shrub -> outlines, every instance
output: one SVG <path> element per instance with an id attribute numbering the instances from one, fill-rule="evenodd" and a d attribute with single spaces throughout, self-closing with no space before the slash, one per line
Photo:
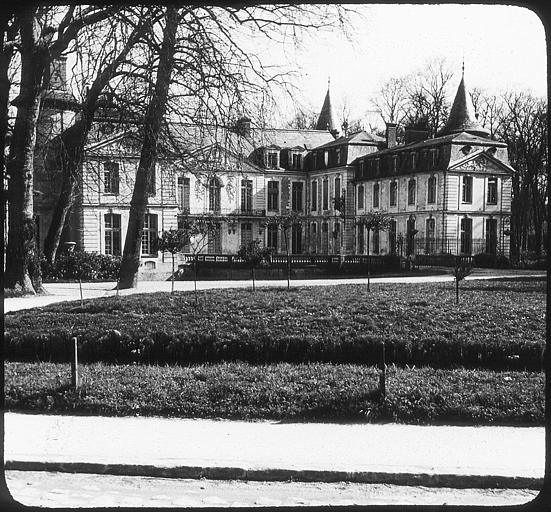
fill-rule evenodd
<path id="1" fill-rule="evenodd" d="M 509 259 L 503 255 L 495 255 L 487 253 L 482 253 L 474 255 L 473 260 L 473 266 L 481 268 L 507 268 L 511 267 Z"/>
<path id="2" fill-rule="evenodd" d="M 58 257 L 52 266 L 45 258 L 41 258 L 41 264 L 42 276 L 45 281 L 72 280 L 76 280 L 80 279 L 84 281 L 105 280 L 116 280 L 119 272 L 121 259 L 120 257 L 82 251 L 75 251 L 71 252 L 66 252 L 58 256 Z"/>

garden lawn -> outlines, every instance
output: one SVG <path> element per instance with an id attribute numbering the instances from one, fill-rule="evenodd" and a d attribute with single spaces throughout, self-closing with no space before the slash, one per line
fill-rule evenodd
<path id="1" fill-rule="evenodd" d="M 284 289 L 260 289 L 253 293 L 250 289 L 209 290 L 199 294 L 199 305 L 195 306 L 193 292 L 159 293 L 87 300 L 82 308 L 79 303 L 63 303 L 5 315 L 5 358 L 14 361 L 69 361 L 70 336 L 78 336 L 80 360 L 84 362 L 100 361 L 113 363 L 180 364 L 243 361 L 257 364 L 284 362 L 319 362 L 375 364 L 379 362 L 382 342 L 385 342 L 387 362 L 399 365 L 430 366 L 434 368 L 479 368 L 509 370 L 542 370 L 545 339 L 545 320 L 546 282 L 533 280 L 515 281 L 469 281 L 461 283 L 460 305 L 455 304 L 454 283 L 408 284 L 375 284 L 369 293 L 364 285 L 346 285 Z"/>
<path id="2" fill-rule="evenodd" d="M 390 421 L 417 424 L 437 424 L 544 425 L 544 374 L 540 372 L 501 372 L 474 370 L 443 370 L 427 368 L 407 368 L 389 367 L 387 375 L 387 398 L 381 402 L 377 387 L 379 374 L 376 368 L 350 364 L 339 365 L 326 363 L 255 365 L 243 363 L 228 363 L 188 366 L 110 365 L 96 363 L 79 367 L 82 384 L 78 392 L 70 390 L 70 365 L 54 363 L 9 363 L 5 364 L 5 406 L 7 410 L 61 413 L 81 413 L 107 415 L 151 415 L 198 418 L 225 418 L 251 420 L 266 419 L 296 421 L 350 421 L 369 422 Z"/>

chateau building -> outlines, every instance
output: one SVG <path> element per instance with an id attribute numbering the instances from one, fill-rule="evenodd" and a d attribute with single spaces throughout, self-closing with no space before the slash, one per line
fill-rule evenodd
<path id="1" fill-rule="evenodd" d="M 265 223 L 272 216 L 291 211 L 299 212 L 302 221 L 291 229 L 290 249 L 293 254 L 367 254 L 366 230 L 357 226 L 357 219 L 372 210 L 388 212 L 392 219 L 389 232 L 372 234 L 369 252 L 376 254 L 470 254 L 480 252 L 508 255 L 512 168 L 508 165 L 507 144 L 490 139 L 487 131 L 478 124 L 462 78 L 447 123 L 436 138 L 428 138 L 425 131 L 406 129 L 405 144 L 396 145 L 396 125 L 388 124 L 385 138 L 364 131 L 339 137 L 334 123 L 329 88 L 315 130 L 281 129 L 263 129 L 253 126 L 248 118 L 241 118 L 231 127 L 199 126 L 173 123 L 165 134 L 154 178 L 149 185 L 149 197 L 142 241 L 142 260 L 145 268 L 157 268 L 167 256 L 155 251 L 154 241 L 160 232 L 177 227 L 184 215 L 196 216 L 208 213 L 219 219 L 215 233 L 195 250 L 213 254 L 234 254 L 244 242 L 258 238 L 277 253 L 286 252 L 281 230 Z M 69 216 L 62 240 L 75 242 L 78 249 L 114 255 L 122 254 L 132 193 L 141 147 L 139 127 L 121 130 L 106 117 L 97 121 L 87 144 L 78 186 L 78 196 Z M 36 170 L 35 184 L 40 193 L 35 202 L 41 247 L 45 236 L 59 191 L 59 171 L 39 165 Z M 64 116 L 49 109 L 42 123 L 50 128 Z M 66 95 L 64 84 L 56 82 L 59 95 Z M 61 104 L 58 110 L 70 109 Z"/>

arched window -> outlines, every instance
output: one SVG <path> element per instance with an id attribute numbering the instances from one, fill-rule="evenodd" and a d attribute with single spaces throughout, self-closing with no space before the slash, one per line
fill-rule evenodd
<path id="1" fill-rule="evenodd" d="M 209 210 L 216 212 L 220 211 L 220 191 L 221 187 L 219 179 L 214 177 L 209 180 Z"/>

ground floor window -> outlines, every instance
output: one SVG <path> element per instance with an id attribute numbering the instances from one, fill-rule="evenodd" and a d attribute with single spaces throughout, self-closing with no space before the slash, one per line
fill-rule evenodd
<path id="1" fill-rule="evenodd" d="M 158 216 L 155 214 L 145 214 L 144 220 L 144 224 L 141 243 L 141 256 L 157 256 L 157 246 L 158 228 L 158 224 L 157 220 Z"/>
<path id="2" fill-rule="evenodd" d="M 465 254 L 472 254 L 472 219 L 466 218 L 462 218 L 460 226 L 460 253 Z"/>
<path id="3" fill-rule="evenodd" d="M 364 238 L 364 228 L 363 226 L 359 226 L 357 227 L 358 231 L 358 253 L 363 255 L 364 251 L 364 247 L 365 243 Z"/>
<path id="4" fill-rule="evenodd" d="M 242 246 L 252 241 L 252 223 L 242 223 L 241 226 L 241 244 Z"/>
<path id="5" fill-rule="evenodd" d="M 397 232 L 397 224 L 396 220 L 392 219 L 390 222 L 389 231 L 389 254 L 394 255 L 396 254 L 397 246 L 397 240 L 396 236 Z"/>
<path id="6" fill-rule="evenodd" d="M 373 254 L 379 254 L 380 250 L 380 234 L 379 230 L 374 230 L 373 233 L 373 251 L 372 249 Z"/>
<path id="7" fill-rule="evenodd" d="M 293 254 L 300 254 L 302 251 L 302 228 L 300 224 L 294 224 L 292 228 L 292 240 L 291 249 Z"/>
<path id="8" fill-rule="evenodd" d="M 276 225 L 268 225 L 267 232 L 267 247 L 272 249 L 277 252 L 278 246 L 278 226 Z"/>
<path id="9" fill-rule="evenodd" d="M 217 223 L 212 230 L 208 235 L 208 254 L 219 254 L 222 252 L 221 245 L 221 228 L 219 223 Z"/>
<path id="10" fill-rule="evenodd" d="M 486 253 L 495 255 L 497 251 L 497 219 L 486 219 Z"/>
<path id="11" fill-rule="evenodd" d="M 435 219 L 431 217 L 426 220 L 426 229 L 425 250 L 426 254 L 432 254 L 436 252 L 435 226 Z"/>
<path id="12" fill-rule="evenodd" d="M 121 256 L 121 214 L 104 214 L 105 245 L 105 254 L 116 256 Z"/>

